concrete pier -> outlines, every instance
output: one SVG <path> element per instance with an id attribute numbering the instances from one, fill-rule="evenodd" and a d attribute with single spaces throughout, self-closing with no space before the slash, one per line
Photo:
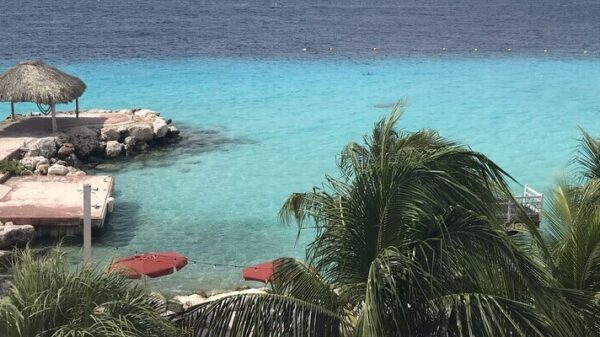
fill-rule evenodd
<path id="1" fill-rule="evenodd" d="M 92 227 L 102 227 L 108 212 L 108 202 L 112 192 L 114 181 L 113 176 L 22 176 L 20 177 L 12 177 L 0 185 L 0 221 L 4 222 L 11 221 L 15 224 L 28 224 L 36 226 L 36 235 L 44 235 L 55 236 L 76 234 L 81 232 L 83 221 L 83 194 L 82 189 L 84 184 L 89 183 L 92 187 Z"/>

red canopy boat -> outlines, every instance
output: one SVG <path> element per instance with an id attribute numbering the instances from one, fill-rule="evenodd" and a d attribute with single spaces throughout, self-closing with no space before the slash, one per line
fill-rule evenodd
<path id="1" fill-rule="evenodd" d="M 242 271 L 242 275 L 245 280 L 262 282 L 267 284 L 271 279 L 273 275 L 275 267 L 275 261 L 268 261 L 244 268 Z"/>
<path id="2" fill-rule="evenodd" d="M 145 275 L 151 278 L 167 275 L 179 270 L 186 266 L 188 261 L 186 257 L 175 252 L 148 252 L 130 256 L 117 260 L 111 264 L 108 270 L 110 272 L 117 272 L 131 279 L 138 279 Z"/>

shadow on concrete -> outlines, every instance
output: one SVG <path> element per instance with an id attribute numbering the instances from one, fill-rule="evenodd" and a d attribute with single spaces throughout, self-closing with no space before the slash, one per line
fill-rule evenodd
<path id="1" fill-rule="evenodd" d="M 48 117 L 29 117 L 29 118 L 15 122 L 10 122 L 4 126 L 0 126 L 0 137 L 6 136 L 31 137 L 49 136 L 52 132 L 52 119 Z M 71 116 L 69 117 L 57 117 L 58 130 L 64 130 L 79 126 L 102 126 L 108 121 L 109 117 L 92 116 L 94 117 L 85 117 L 85 115 L 81 115 L 78 119 Z"/>

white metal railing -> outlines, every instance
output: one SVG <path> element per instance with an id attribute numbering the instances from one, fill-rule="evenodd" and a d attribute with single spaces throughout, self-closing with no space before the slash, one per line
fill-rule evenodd
<path id="1" fill-rule="evenodd" d="M 541 217 L 543 204 L 543 194 L 536 191 L 532 188 L 525 184 L 524 190 L 522 196 L 515 197 L 515 199 L 524 209 L 526 213 L 530 216 L 534 215 L 537 216 L 537 222 L 541 221 Z M 514 216 L 518 214 L 517 207 L 511 200 L 499 200 L 498 202 L 501 207 L 507 210 L 500 215 L 508 222 L 512 221 Z"/>

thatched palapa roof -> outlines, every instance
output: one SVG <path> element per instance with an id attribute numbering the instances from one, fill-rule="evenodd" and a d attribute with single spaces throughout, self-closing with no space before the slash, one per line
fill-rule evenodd
<path id="1" fill-rule="evenodd" d="M 4 74 L 0 75 L 0 101 L 7 102 L 32 102 L 40 104 L 48 104 L 67 103 L 81 96 L 86 88 L 85 83 L 78 78 L 63 72 L 41 61 L 33 60 L 21 62 L 6 71 Z"/>

